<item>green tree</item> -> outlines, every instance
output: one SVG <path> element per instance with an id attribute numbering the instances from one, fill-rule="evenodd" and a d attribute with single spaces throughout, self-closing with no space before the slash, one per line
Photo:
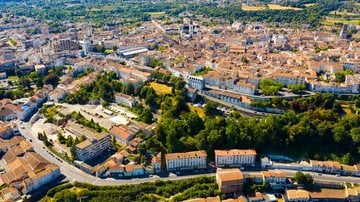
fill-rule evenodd
<path id="1" fill-rule="evenodd" d="M 303 84 L 291 84 L 289 85 L 288 86 L 288 87 L 291 91 L 292 92 L 297 94 L 303 92 L 305 89 L 306 91 L 306 86 Z"/>
<path id="2" fill-rule="evenodd" d="M 59 81 L 59 77 L 54 73 L 51 73 L 49 74 L 43 79 L 43 83 L 45 84 L 49 84 L 55 87 L 55 85 L 56 87 Z"/>
<path id="3" fill-rule="evenodd" d="M 307 185 L 313 184 L 313 179 L 311 175 L 309 174 L 305 174 L 299 171 L 295 173 L 294 179 L 297 183 Z"/>
<path id="4" fill-rule="evenodd" d="M 274 81 L 274 80 L 267 78 L 265 78 L 261 80 L 260 85 L 261 93 L 265 95 L 275 95 L 280 91 L 283 86 L 282 83 Z"/>

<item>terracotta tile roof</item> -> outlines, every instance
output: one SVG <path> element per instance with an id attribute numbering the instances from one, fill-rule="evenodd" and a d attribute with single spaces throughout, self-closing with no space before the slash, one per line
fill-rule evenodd
<path id="1" fill-rule="evenodd" d="M 309 192 L 311 198 L 314 199 L 345 199 L 345 191 L 342 189 L 321 189 L 321 191 L 317 192 Z"/>
<path id="2" fill-rule="evenodd" d="M 215 155 L 218 156 L 225 156 L 242 155 L 257 155 L 256 151 L 255 150 L 247 149 L 234 149 L 230 150 L 215 150 Z"/>
<path id="3" fill-rule="evenodd" d="M 271 177 L 282 178 L 286 178 L 286 176 L 285 172 L 281 171 L 263 171 L 262 173 L 265 178 Z"/>
<path id="4" fill-rule="evenodd" d="M 216 173 L 220 181 L 224 182 L 227 181 L 232 181 L 243 180 L 244 178 L 242 172 L 238 169 L 220 169 L 218 168 Z"/>
<path id="5" fill-rule="evenodd" d="M 286 193 L 289 200 L 304 199 L 309 199 L 310 197 L 309 192 L 305 190 L 287 190 Z"/>
<path id="6" fill-rule="evenodd" d="M 166 160 L 181 159 L 190 158 L 207 157 L 207 155 L 205 151 L 206 150 L 202 150 L 200 151 L 195 151 L 180 153 L 173 153 L 165 154 L 165 156 Z"/>

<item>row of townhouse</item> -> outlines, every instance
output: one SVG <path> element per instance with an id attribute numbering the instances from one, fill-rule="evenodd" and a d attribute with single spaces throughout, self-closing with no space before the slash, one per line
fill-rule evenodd
<path id="1" fill-rule="evenodd" d="M 96 176 L 101 177 L 106 177 L 127 178 L 132 177 L 141 176 L 145 175 L 145 170 L 144 166 L 137 164 L 130 164 L 130 163 L 126 165 L 122 164 L 123 163 L 119 161 L 114 158 L 113 158 L 100 165 L 96 166 L 94 170 L 95 170 Z"/>
<path id="2" fill-rule="evenodd" d="M 358 187 L 349 187 L 351 188 L 346 187 L 345 189 L 329 189 L 323 188 L 317 191 L 310 191 L 299 189 L 295 190 L 295 189 L 287 190 L 286 189 L 285 198 L 287 202 L 301 202 L 322 201 L 329 201 L 346 202 L 344 201 L 351 202 L 356 202 L 360 201 L 360 188 Z"/>
<path id="3" fill-rule="evenodd" d="M 43 103 L 44 103 L 48 100 L 48 96 L 53 89 L 52 85 L 45 85 L 44 87 L 35 93 L 36 94 L 32 96 L 26 104 L 22 105 L 22 109 L 23 111 L 20 117 L 18 117 L 19 119 L 23 121 L 26 120 L 32 116 L 35 111 L 41 107 Z"/>
<path id="4" fill-rule="evenodd" d="M 344 94 L 345 93 L 360 93 L 359 89 L 360 79 L 359 75 L 347 75 L 344 83 L 339 84 L 335 82 L 322 82 L 317 79 L 316 73 L 325 73 L 333 76 L 335 73 L 344 69 L 351 69 L 354 71 L 358 71 L 360 62 L 345 62 L 341 64 L 333 62 L 323 62 L 312 61 L 307 64 L 309 72 L 313 71 L 315 75 L 309 75 L 308 72 L 301 72 L 294 70 L 294 72 L 288 72 L 278 71 L 272 74 L 272 77 L 277 81 L 282 83 L 286 86 L 293 84 L 308 84 L 308 89 L 315 92 L 324 92 Z M 210 72 L 202 77 L 192 76 L 187 77 L 188 87 L 200 90 L 204 89 L 206 86 L 211 87 L 217 87 L 217 88 L 230 90 L 236 93 L 250 94 L 251 95 L 255 94 L 259 83 L 258 78 L 256 82 L 250 79 L 250 77 L 243 78 L 235 72 L 223 72 L 215 70 L 215 71 Z"/>
<path id="5" fill-rule="evenodd" d="M 310 164 L 312 171 L 317 172 L 327 173 L 334 174 L 339 174 L 355 176 L 360 176 L 360 164 L 354 165 L 344 165 L 334 161 L 324 161 L 310 160 Z"/>
<path id="6" fill-rule="evenodd" d="M 206 152 L 202 150 L 203 151 L 196 151 L 181 153 L 173 153 L 165 154 L 165 163 L 167 171 L 175 171 L 193 169 L 202 169 L 207 167 L 207 156 Z M 256 152 L 255 150 L 246 150 L 234 149 L 232 150 L 215 150 L 215 162 L 217 167 L 225 168 L 234 167 L 240 168 L 241 167 L 251 167 L 255 166 Z M 161 170 L 161 153 L 157 154 L 159 155 L 153 157 L 152 162 L 152 166 L 155 173 L 160 172 Z"/>

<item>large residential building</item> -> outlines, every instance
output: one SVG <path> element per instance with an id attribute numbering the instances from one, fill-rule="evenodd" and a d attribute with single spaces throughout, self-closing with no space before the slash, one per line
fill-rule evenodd
<path id="1" fill-rule="evenodd" d="M 64 38 L 66 39 L 61 39 L 54 41 L 51 42 L 51 48 L 52 48 L 54 52 L 60 52 L 64 51 L 77 50 L 79 49 L 79 45 L 71 40 L 71 38 Z"/>
<path id="2" fill-rule="evenodd" d="M 120 124 L 122 125 L 115 126 L 111 128 L 110 133 L 112 136 L 116 138 L 116 139 L 121 145 L 126 146 L 128 143 L 130 141 L 138 134 L 140 133 L 140 129 L 136 126 L 132 124 L 128 125 L 126 125 Z"/>
<path id="3" fill-rule="evenodd" d="M 217 167 L 240 167 L 255 166 L 255 159 L 257 154 L 255 150 L 254 150 L 253 150 L 231 149 L 233 150 L 215 150 L 215 162 Z"/>
<path id="4" fill-rule="evenodd" d="M 122 104 L 123 104 L 132 108 L 133 107 L 136 105 L 136 99 L 132 96 L 121 93 L 116 93 L 115 96 L 115 102 Z"/>
<path id="5" fill-rule="evenodd" d="M 187 77 L 187 80 L 189 87 L 196 89 L 201 90 L 205 88 L 205 82 L 204 78 L 196 76 L 191 76 L 191 75 Z"/>
<path id="6" fill-rule="evenodd" d="M 199 151 L 194 151 L 182 153 L 171 153 L 165 154 L 166 164 L 167 170 L 170 171 L 190 170 L 193 169 L 203 169 L 207 167 L 207 156 L 206 151 L 203 150 Z"/>
<path id="7" fill-rule="evenodd" d="M 219 189 L 220 192 L 223 193 L 241 193 L 242 191 L 244 179 L 242 172 L 238 169 L 217 169 L 216 175 L 216 179 Z"/>
<path id="8" fill-rule="evenodd" d="M 99 133 L 95 135 L 92 139 L 87 139 L 84 141 L 76 145 L 76 158 L 79 160 L 83 161 L 87 161 L 100 155 L 104 152 L 110 149 L 111 145 L 111 140 L 110 135 L 103 132 L 104 133 Z"/>
<path id="9" fill-rule="evenodd" d="M 342 168 L 340 163 L 333 161 L 322 161 L 310 160 L 310 163 L 312 167 L 312 170 L 316 172 L 333 173 L 340 173 Z"/>
<path id="10" fill-rule="evenodd" d="M 287 86 L 293 84 L 305 84 L 305 77 L 300 75 L 298 75 L 291 73 L 277 73 L 273 76 L 275 76 L 276 81 L 280 82 L 285 85 Z"/>
<path id="11" fill-rule="evenodd" d="M 99 133 L 79 124 L 76 123 L 72 121 L 68 121 L 67 125 L 66 125 L 65 129 L 78 137 L 84 136 L 88 139 L 76 145 L 76 158 L 81 161 L 87 161 L 100 155 L 105 151 L 109 150 L 111 146 L 111 140 L 110 135 L 103 132 Z"/>

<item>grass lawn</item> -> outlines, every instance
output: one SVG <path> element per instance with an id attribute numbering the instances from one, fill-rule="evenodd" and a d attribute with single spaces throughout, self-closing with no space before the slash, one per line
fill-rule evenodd
<path id="1" fill-rule="evenodd" d="M 206 116 L 205 113 L 204 109 L 200 107 L 196 107 L 192 105 L 189 103 L 187 103 L 188 106 L 191 112 L 195 112 L 196 113 L 202 118 L 204 118 Z"/>
<path id="2" fill-rule="evenodd" d="M 168 86 L 164 84 L 156 83 L 158 82 L 151 82 L 150 85 L 156 92 L 156 93 L 161 94 L 171 94 L 172 90 L 172 87 Z"/>
<path id="3" fill-rule="evenodd" d="M 347 104 L 341 104 L 342 109 L 343 109 L 346 114 L 352 114 L 352 110 L 351 110 L 349 105 Z"/>
<path id="4" fill-rule="evenodd" d="M 114 50 L 112 49 L 106 49 L 105 52 L 105 54 L 110 54 L 114 52 Z"/>
<path id="5" fill-rule="evenodd" d="M 327 25 L 331 26 L 335 24 L 335 23 L 352 24 L 356 25 L 360 25 L 360 19 L 348 19 L 337 17 L 338 18 L 331 17 L 327 17 L 325 21 L 321 24 L 326 25 Z"/>
<path id="6" fill-rule="evenodd" d="M 242 5 L 241 8 L 242 10 L 247 11 L 256 11 L 263 10 L 266 8 L 263 6 L 254 6 Z"/>
<path id="7" fill-rule="evenodd" d="M 302 10 L 301 8 L 297 8 L 288 6 L 283 6 L 275 4 L 268 4 L 269 11 L 270 10 Z M 242 5 L 242 10 L 247 11 L 254 11 L 265 10 L 266 8 L 266 6 L 254 6 Z"/>
<path id="8" fill-rule="evenodd" d="M 149 15 L 151 15 L 151 17 L 159 17 L 165 15 L 165 12 L 148 12 Z"/>
<path id="9" fill-rule="evenodd" d="M 7 78 L 11 81 L 17 81 L 19 78 L 20 77 L 14 76 L 10 76 Z"/>
<path id="10" fill-rule="evenodd" d="M 307 4 L 304 4 L 305 7 L 310 7 L 315 5 L 315 3 L 311 3 Z"/>
<path id="11" fill-rule="evenodd" d="M 282 6 L 274 4 L 268 4 L 269 9 L 272 10 L 302 10 L 301 8 L 297 8 L 288 6 Z"/>

